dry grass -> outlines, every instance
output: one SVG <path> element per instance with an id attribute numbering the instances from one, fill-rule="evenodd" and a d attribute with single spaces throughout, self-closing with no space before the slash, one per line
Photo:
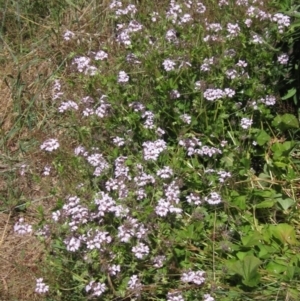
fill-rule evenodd
<path id="1" fill-rule="evenodd" d="M 27 300 L 43 300 L 34 293 L 35 283 L 35 278 L 37 274 L 41 273 L 40 268 L 43 255 L 43 247 L 34 236 L 20 237 L 13 232 L 13 225 L 16 219 L 11 212 L 0 214 L 0 262 L 1 266 L 0 275 L 0 279 L 1 283 L 0 288 L 0 296 L 1 300 L 20 300 L 18 301 Z"/>

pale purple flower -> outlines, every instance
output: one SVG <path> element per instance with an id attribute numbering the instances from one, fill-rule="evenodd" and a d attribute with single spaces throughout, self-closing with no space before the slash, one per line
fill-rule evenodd
<path id="1" fill-rule="evenodd" d="M 280 54 L 282 55 L 278 56 L 278 61 L 280 64 L 285 65 L 288 63 L 289 59 L 289 58 L 288 54 Z"/>
<path id="2" fill-rule="evenodd" d="M 238 36 L 240 32 L 240 28 L 238 24 L 236 24 L 228 23 L 227 26 L 227 30 L 229 33 L 230 34 L 226 36 L 229 38 L 233 38 Z"/>
<path id="3" fill-rule="evenodd" d="M 45 176 L 49 176 L 50 175 L 51 167 L 50 165 L 46 165 L 44 168 L 43 173 L 41 173 Z"/>
<path id="4" fill-rule="evenodd" d="M 162 137 L 165 133 L 165 131 L 159 127 L 156 129 L 156 134 L 160 137 Z"/>
<path id="5" fill-rule="evenodd" d="M 120 71 L 118 77 L 118 83 L 127 83 L 129 81 L 129 77 L 125 71 Z"/>
<path id="6" fill-rule="evenodd" d="M 170 98 L 173 99 L 177 99 L 181 96 L 179 92 L 177 91 L 179 90 L 172 90 L 170 93 Z"/>
<path id="7" fill-rule="evenodd" d="M 213 205 L 217 205 L 221 203 L 222 201 L 222 200 L 219 194 L 215 192 L 211 192 L 209 196 L 204 198 L 204 199 L 208 204 Z"/>
<path id="8" fill-rule="evenodd" d="M 85 71 L 88 66 L 89 68 L 89 66 L 91 59 L 87 57 L 81 56 L 82 57 L 77 57 L 73 60 L 72 64 L 78 65 L 77 66 L 77 70 L 82 73 L 83 72 Z"/>
<path id="9" fill-rule="evenodd" d="M 83 146 L 79 146 L 74 149 L 74 154 L 77 156 L 81 155 L 79 154 L 85 155 L 83 154 L 87 154 L 86 150 Z"/>
<path id="10" fill-rule="evenodd" d="M 169 72 L 170 71 L 174 70 L 175 69 L 176 63 L 173 61 L 169 59 L 165 59 L 167 60 L 164 60 L 163 64 L 165 71 Z"/>
<path id="11" fill-rule="evenodd" d="M 138 259 L 142 259 L 148 255 L 149 253 L 149 247 L 143 243 L 139 243 L 131 249 L 134 254 Z"/>
<path id="12" fill-rule="evenodd" d="M 259 35 L 255 34 L 252 36 L 252 42 L 255 44 L 262 44 L 263 42 L 262 36 L 261 38 Z"/>
<path id="13" fill-rule="evenodd" d="M 128 31 L 131 32 L 136 32 L 142 30 L 143 26 L 144 25 L 142 25 L 138 22 L 136 20 L 132 20 L 132 22 L 131 20 L 128 26 Z"/>
<path id="14" fill-rule="evenodd" d="M 209 23 L 211 24 L 206 24 L 206 29 L 216 33 L 222 30 L 223 29 L 220 23 Z"/>
<path id="15" fill-rule="evenodd" d="M 50 139 L 49 139 L 43 142 L 44 143 L 40 146 L 41 150 L 45 150 L 46 151 L 51 152 L 59 148 L 60 145 L 59 144 L 57 139 L 52 138 Z"/>
<path id="16" fill-rule="evenodd" d="M 142 288 L 142 285 L 140 280 L 137 275 L 132 275 L 129 280 L 127 285 L 128 289 L 129 289 L 135 292 L 136 295 L 139 295 Z"/>
<path id="17" fill-rule="evenodd" d="M 117 146 L 119 147 L 125 145 L 125 139 L 121 137 L 114 137 L 113 139 L 113 143 Z"/>
<path id="18" fill-rule="evenodd" d="M 236 65 L 236 66 L 243 67 L 244 68 L 248 66 L 246 65 L 248 65 L 246 61 L 243 60 L 239 60 L 237 64 Z"/>
<path id="19" fill-rule="evenodd" d="M 206 11 L 206 7 L 203 3 L 199 2 L 196 3 L 197 9 L 196 7 L 196 12 L 202 14 Z"/>
<path id="20" fill-rule="evenodd" d="M 102 50 L 98 51 L 95 55 L 95 60 L 103 60 L 108 58 L 108 54 Z"/>
<path id="21" fill-rule="evenodd" d="M 154 127 L 154 114 L 150 111 L 146 111 L 142 114 L 142 118 L 145 118 L 144 125 L 143 123 L 144 128 L 149 129 L 153 129 Z"/>
<path id="22" fill-rule="evenodd" d="M 205 72 L 210 71 L 211 66 L 210 68 L 210 66 L 214 64 L 214 57 L 210 57 L 212 58 L 205 58 L 202 65 L 201 64 L 200 70 Z"/>
<path id="23" fill-rule="evenodd" d="M 71 252 L 75 252 L 76 251 L 80 248 L 81 244 L 81 240 L 80 238 L 72 237 L 71 237 L 66 239 L 65 238 L 64 242 L 66 246 L 66 249 Z"/>
<path id="24" fill-rule="evenodd" d="M 87 117 L 95 114 L 95 111 L 91 108 L 86 108 L 82 111 L 82 115 L 85 117 Z"/>
<path id="25" fill-rule="evenodd" d="M 180 118 L 183 122 L 187 124 L 191 124 L 191 120 L 192 120 L 190 115 L 186 114 L 184 114 L 180 116 Z"/>
<path id="26" fill-rule="evenodd" d="M 67 100 L 69 101 L 64 102 L 63 101 L 58 109 L 59 112 L 62 113 L 68 110 L 78 110 L 78 104 L 71 100 Z"/>
<path id="27" fill-rule="evenodd" d="M 191 15 L 189 14 L 184 14 L 180 19 L 179 23 L 178 23 L 179 25 L 187 23 L 192 21 L 193 19 Z"/>
<path id="28" fill-rule="evenodd" d="M 246 118 L 242 118 L 241 122 L 240 124 L 243 129 L 247 129 L 251 126 L 253 122 L 252 119 Z"/>
<path id="29" fill-rule="evenodd" d="M 223 183 L 224 182 L 226 178 L 230 178 L 231 177 L 231 173 L 229 172 L 228 172 L 221 170 L 222 171 L 218 171 L 217 174 L 219 175 L 219 179 L 218 179 L 220 183 Z"/>
<path id="30" fill-rule="evenodd" d="M 290 25 L 290 17 L 281 13 L 277 13 L 272 17 L 272 21 L 276 22 L 278 26 L 279 33 L 283 33 L 285 27 L 289 27 Z"/>
<path id="31" fill-rule="evenodd" d="M 166 259 L 166 256 L 162 255 L 159 255 L 155 257 L 154 256 L 153 261 L 154 265 L 153 266 L 157 268 L 159 268 L 163 267 L 164 263 Z"/>
<path id="32" fill-rule="evenodd" d="M 234 79 L 238 76 L 238 72 L 234 69 L 230 69 L 225 72 L 225 73 L 228 79 Z"/>
<path id="33" fill-rule="evenodd" d="M 252 24 L 252 20 L 250 19 L 246 19 L 244 22 L 247 27 L 250 28 Z"/>
<path id="34" fill-rule="evenodd" d="M 229 5 L 229 2 L 226 0 L 219 0 L 218 6 L 219 5 L 221 7 L 227 5 Z"/>
<path id="35" fill-rule="evenodd" d="M 260 101 L 261 102 L 268 106 L 272 106 L 276 104 L 276 97 L 272 95 L 268 95 L 264 98 L 261 98 Z"/>
<path id="36" fill-rule="evenodd" d="M 138 200 L 142 200 L 146 198 L 147 196 L 146 191 L 144 189 L 140 188 L 135 192 L 137 199 Z"/>
<path id="37" fill-rule="evenodd" d="M 103 118 L 107 116 L 109 113 L 111 106 L 111 105 L 105 102 L 105 100 L 106 96 L 104 95 L 103 95 L 100 100 L 100 105 L 95 109 L 95 113 L 99 118 Z"/>
<path id="38" fill-rule="evenodd" d="M 172 42 L 177 43 L 178 41 L 177 35 L 175 30 L 173 29 L 169 29 L 171 30 L 168 30 L 165 36 L 165 37 L 168 42 Z"/>
<path id="39" fill-rule="evenodd" d="M 198 194 L 194 193 L 190 193 L 186 198 L 186 201 L 191 204 L 198 206 L 198 205 L 202 204 L 202 202 Z"/>
<path id="40" fill-rule="evenodd" d="M 95 66 L 87 66 L 85 70 L 84 69 L 84 74 L 86 75 L 95 76 L 93 75 L 97 74 L 98 70 Z"/>
<path id="41" fill-rule="evenodd" d="M 204 294 L 203 299 L 203 301 L 215 301 L 215 299 L 209 294 Z"/>
<path id="42" fill-rule="evenodd" d="M 28 166 L 27 164 L 23 164 L 20 166 L 19 173 L 21 176 L 24 176 L 27 170 Z"/>
<path id="43" fill-rule="evenodd" d="M 225 95 L 230 98 L 231 98 L 235 95 L 235 91 L 233 89 L 229 88 L 225 88 L 224 91 Z"/>
<path id="44" fill-rule="evenodd" d="M 61 92 L 61 85 L 59 80 L 57 78 L 54 82 L 54 85 L 52 89 L 53 98 L 51 99 L 56 100 L 58 99 L 65 93 Z"/>
<path id="45" fill-rule="evenodd" d="M 62 211 L 58 210 L 54 212 L 52 212 L 52 219 L 56 222 L 58 222 L 61 216 L 61 212 Z"/>
<path id="46" fill-rule="evenodd" d="M 36 285 L 35 292 L 39 294 L 43 294 L 48 292 L 49 290 L 49 286 L 45 284 L 43 278 L 39 278 L 37 279 L 36 280 Z"/>
<path id="47" fill-rule="evenodd" d="M 181 281 L 187 283 L 193 283 L 199 285 L 203 284 L 205 281 L 205 272 L 200 270 L 200 271 L 193 272 L 195 271 L 190 271 L 183 273 L 181 277 Z"/>
<path id="48" fill-rule="evenodd" d="M 75 37 L 75 35 L 72 31 L 68 30 L 66 30 L 63 36 L 64 40 L 68 41 Z"/>
<path id="49" fill-rule="evenodd" d="M 159 17 L 159 13 L 157 12 L 152 12 L 151 15 L 151 21 L 155 23 Z"/>
<path id="50" fill-rule="evenodd" d="M 112 239 L 108 232 L 100 231 L 97 229 L 93 231 L 91 230 L 89 230 L 87 234 L 84 238 L 85 244 L 86 242 L 87 249 L 93 250 L 94 249 L 102 250 L 103 245 L 105 244 L 109 244 L 112 240 Z"/>
<path id="51" fill-rule="evenodd" d="M 168 292 L 167 297 L 167 301 L 184 301 L 184 299 L 181 293 L 180 292 L 176 292 L 176 291 L 174 292 Z"/>
<path id="52" fill-rule="evenodd" d="M 108 270 L 110 275 L 114 276 L 118 274 L 121 270 L 121 266 L 120 265 L 116 265 L 114 264 L 110 266 L 109 265 Z"/>
<path id="53" fill-rule="evenodd" d="M 105 291 L 107 288 L 105 284 L 104 283 L 94 282 L 96 281 L 91 281 L 85 288 L 86 292 L 91 292 L 91 296 L 94 297 L 96 296 L 97 297 L 101 296 Z"/>
<path id="54" fill-rule="evenodd" d="M 163 152 L 167 147 L 167 145 L 165 141 L 161 139 L 158 139 L 158 140 L 151 142 L 153 141 L 148 141 L 143 143 L 143 151 L 144 159 L 148 161 L 148 160 L 152 160 L 156 161 L 161 152 Z"/>
<path id="55" fill-rule="evenodd" d="M 215 101 L 224 97 L 224 92 L 220 89 L 207 89 L 204 93 L 204 95 L 203 93 L 205 99 L 209 101 Z"/>
<path id="56" fill-rule="evenodd" d="M 118 43 L 123 44 L 126 46 L 127 46 L 131 45 L 131 41 L 130 39 L 129 32 L 128 30 L 124 30 L 122 31 L 118 34 L 116 39 Z"/>
<path id="57" fill-rule="evenodd" d="M 24 218 L 20 218 L 18 222 L 14 225 L 14 232 L 15 232 L 20 235 L 24 235 L 29 234 L 32 232 L 32 226 L 24 222 Z"/>
<path id="58" fill-rule="evenodd" d="M 158 176 L 163 179 L 167 179 L 171 177 L 173 174 L 173 170 L 168 166 L 164 166 L 163 168 L 158 170 L 157 172 L 157 176 Z"/>

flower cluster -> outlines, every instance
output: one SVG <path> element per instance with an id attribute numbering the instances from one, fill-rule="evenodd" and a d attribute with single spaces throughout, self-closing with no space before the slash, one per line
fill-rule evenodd
<path id="1" fill-rule="evenodd" d="M 44 143 L 40 146 L 41 150 L 45 150 L 46 151 L 51 152 L 59 148 L 60 145 L 59 144 L 57 139 L 53 138 L 49 139 L 43 142 Z"/>
<path id="2" fill-rule="evenodd" d="M 49 286 L 45 284 L 43 278 L 39 278 L 37 279 L 36 280 L 36 285 L 35 292 L 39 294 L 44 294 L 48 292 L 49 290 Z"/>
<path id="3" fill-rule="evenodd" d="M 223 98 L 226 97 L 232 98 L 235 94 L 235 91 L 229 88 L 225 88 L 224 91 L 220 89 L 210 89 L 212 88 L 205 90 L 204 94 L 203 94 L 205 99 L 209 101 L 215 101 Z"/>
<path id="4" fill-rule="evenodd" d="M 148 160 L 152 160 L 156 161 L 157 160 L 159 155 L 167 148 L 167 145 L 165 141 L 161 139 L 154 141 L 148 141 L 143 143 L 143 149 L 144 159 L 148 161 Z"/>
<path id="5" fill-rule="evenodd" d="M 20 218 L 18 222 L 14 225 L 14 232 L 15 232 L 20 235 L 30 234 L 32 231 L 32 226 L 24 222 L 24 218 Z"/>
<path id="6" fill-rule="evenodd" d="M 105 291 L 107 289 L 105 284 L 93 281 L 91 281 L 85 288 L 86 292 L 91 293 L 91 297 L 98 297 L 102 295 Z"/>
<path id="7" fill-rule="evenodd" d="M 247 118 L 243 118 L 242 117 L 241 122 L 240 124 L 243 129 L 247 129 L 251 126 L 253 122 L 252 119 Z"/>
<path id="8" fill-rule="evenodd" d="M 205 272 L 203 271 L 191 271 L 190 269 L 190 271 L 183 273 L 181 277 L 181 281 L 187 283 L 193 283 L 197 285 L 200 285 L 204 283 L 205 281 Z"/>

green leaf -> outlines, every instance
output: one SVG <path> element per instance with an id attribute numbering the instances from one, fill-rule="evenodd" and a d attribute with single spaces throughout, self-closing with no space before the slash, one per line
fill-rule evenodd
<path id="1" fill-rule="evenodd" d="M 291 88 L 293 89 L 289 89 L 286 95 L 281 98 L 283 100 L 289 99 L 289 98 L 293 97 L 296 93 L 297 92 L 296 88 Z"/>
<path id="2" fill-rule="evenodd" d="M 295 204 L 295 201 L 294 200 L 290 198 L 285 198 L 287 199 L 277 199 L 277 201 L 282 207 L 285 211 L 289 209 L 289 208 Z"/>
<path id="3" fill-rule="evenodd" d="M 269 273 L 270 272 L 274 274 L 280 274 L 286 271 L 287 267 L 284 265 L 282 265 L 273 261 L 271 261 L 271 263 L 270 261 L 266 267 L 266 269 Z"/>
<path id="4" fill-rule="evenodd" d="M 260 259 L 266 259 L 270 258 L 272 254 L 276 252 L 276 250 L 272 247 L 267 245 L 263 245 L 261 244 L 257 247 L 259 247 L 259 251 L 260 250 L 258 255 Z"/>
<path id="5" fill-rule="evenodd" d="M 284 127 L 289 128 L 299 128 L 299 123 L 297 118 L 292 114 L 285 114 L 283 115 L 282 116 L 282 121 L 281 121 L 284 126 Z"/>
<path id="6" fill-rule="evenodd" d="M 257 231 L 252 234 L 241 238 L 242 242 L 245 247 L 251 247 L 256 245 L 260 243 L 260 241 L 262 238 L 259 232 L 258 233 Z"/>
<path id="7" fill-rule="evenodd" d="M 235 262 L 226 262 L 228 263 L 227 267 L 233 272 L 243 277 L 243 284 L 250 287 L 256 287 L 260 280 L 260 276 L 257 270 L 261 263 L 259 259 L 252 255 L 246 255 L 243 260 L 239 260 Z"/>
<path id="8" fill-rule="evenodd" d="M 287 224 L 279 224 L 277 225 L 272 225 L 270 226 L 270 230 L 273 236 L 278 239 L 281 243 L 285 244 L 296 245 L 297 243 L 295 231 L 293 227 Z"/>
<path id="9" fill-rule="evenodd" d="M 246 208 L 246 196 L 237 196 L 239 197 L 235 197 L 233 200 L 233 203 L 238 207 L 243 210 L 247 209 Z"/>
<path id="10" fill-rule="evenodd" d="M 259 143 L 257 144 L 261 146 L 270 141 L 271 137 L 263 130 L 262 130 L 257 134 L 256 138 L 256 142 Z"/>
<path id="11" fill-rule="evenodd" d="M 274 127 L 278 127 L 279 129 L 284 130 L 292 128 L 299 128 L 299 123 L 297 118 L 292 114 L 286 114 L 282 115 L 277 115 L 274 119 L 272 123 L 272 124 Z"/>
<path id="12" fill-rule="evenodd" d="M 255 205 L 255 208 L 261 209 L 262 208 L 270 208 L 274 206 L 275 202 L 274 200 L 266 200 L 260 203 Z"/>

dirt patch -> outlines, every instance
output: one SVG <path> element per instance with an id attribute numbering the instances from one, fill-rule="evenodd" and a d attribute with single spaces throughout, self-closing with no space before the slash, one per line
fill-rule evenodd
<path id="1" fill-rule="evenodd" d="M 43 246 L 34 235 L 21 236 L 14 233 L 13 227 L 16 221 L 16 218 L 12 216 L 11 212 L 0 213 L 0 263 L 1 267 L 0 272 L 0 301 L 11 301 L 16 300 L 20 301 L 31 300 L 43 300 L 43 296 L 38 295 L 33 291 L 35 290 L 36 276 L 41 273 L 41 262 L 43 255 Z"/>

